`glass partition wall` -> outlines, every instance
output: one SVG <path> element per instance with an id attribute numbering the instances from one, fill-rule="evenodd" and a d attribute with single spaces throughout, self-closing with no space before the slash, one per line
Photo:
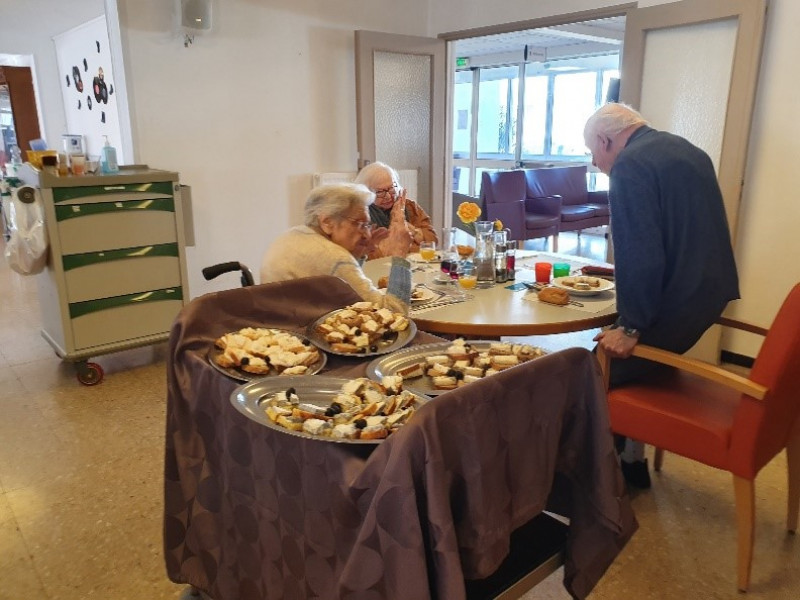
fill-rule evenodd
<path id="1" fill-rule="evenodd" d="M 612 80 L 619 78 L 619 53 L 607 55 L 547 62 L 523 62 L 505 65 L 473 67 L 457 71 L 455 75 L 453 118 L 453 192 L 479 196 L 482 172 L 574 162 L 583 163 L 591 161 L 583 139 L 583 127 L 587 118 L 606 100 Z M 607 189 L 607 178 L 599 173 L 589 173 L 589 189 Z"/>

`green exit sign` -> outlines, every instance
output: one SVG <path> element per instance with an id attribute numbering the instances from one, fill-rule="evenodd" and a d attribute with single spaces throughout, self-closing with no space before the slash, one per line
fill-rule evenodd
<path id="1" fill-rule="evenodd" d="M 464 57 L 460 57 L 456 59 L 456 67 L 459 68 L 467 68 L 469 65 L 469 58 Z"/>

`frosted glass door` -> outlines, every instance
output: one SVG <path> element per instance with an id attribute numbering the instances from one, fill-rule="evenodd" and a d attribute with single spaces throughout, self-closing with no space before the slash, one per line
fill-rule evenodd
<path id="1" fill-rule="evenodd" d="M 445 162 L 444 148 L 445 134 L 445 44 L 442 40 L 356 30 L 357 136 L 360 168 L 377 160 L 388 163 L 397 170 L 415 170 L 417 174 L 417 200 L 432 217 L 437 225 L 441 225 L 444 208 L 445 180 L 444 176 Z"/>
<path id="2" fill-rule="evenodd" d="M 744 167 L 762 44 L 766 0 L 687 0 L 679 2 L 632 10 L 627 16 L 622 68 L 620 100 L 638 108 L 657 129 L 668 130 L 685 137 L 706 151 L 714 163 L 722 190 L 731 233 L 735 236 L 737 216 L 744 174 Z"/>

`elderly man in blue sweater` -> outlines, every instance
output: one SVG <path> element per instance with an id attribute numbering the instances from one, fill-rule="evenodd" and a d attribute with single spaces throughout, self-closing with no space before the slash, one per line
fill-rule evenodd
<path id="1" fill-rule="evenodd" d="M 639 113 L 626 105 L 611 103 L 600 108 L 588 119 L 584 131 L 585 143 L 592 153 L 594 166 L 610 177 L 609 196 L 615 260 L 615 277 L 619 318 L 615 326 L 598 334 L 595 339 L 612 358 L 611 386 L 646 377 L 657 368 L 654 363 L 637 358 L 627 358 L 638 341 L 681 354 L 691 348 L 722 312 L 729 301 L 739 298 L 738 279 L 722 197 L 712 162 L 706 153 L 681 137 L 653 129 Z M 623 471 L 629 482 L 640 487 L 649 487 L 650 481 L 642 445 L 629 440 L 622 455 Z"/>

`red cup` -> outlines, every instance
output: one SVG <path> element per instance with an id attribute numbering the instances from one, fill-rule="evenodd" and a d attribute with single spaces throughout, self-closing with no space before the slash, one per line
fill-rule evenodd
<path id="1" fill-rule="evenodd" d="M 535 281 L 538 283 L 550 283 L 552 268 L 552 264 L 548 262 L 538 262 L 534 264 L 535 274 Z"/>

